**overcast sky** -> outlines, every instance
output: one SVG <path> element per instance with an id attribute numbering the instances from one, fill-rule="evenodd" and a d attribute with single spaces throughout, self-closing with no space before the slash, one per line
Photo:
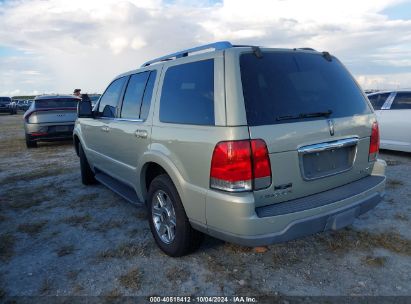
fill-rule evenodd
<path id="1" fill-rule="evenodd" d="M 341 1 L 319 0 L 225 0 L 183 1 L 163 0 L 128 0 L 124 1 L 102 0 L 98 1 L 80 0 L 0 0 L 0 95 L 10 95 L 52 93 L 71 93 L 74 88 L 81 88 L 83 92 L 101 92 L 117 74 L 137 68 L 146 60 L 185 48 L 222 40 L 228 40 L 236 44 L 253 44 L 274 47 L 311 47 L 321 51 L 326 50 L 340 58 L 365 89 L 411 88 L 411 0 L 349 0 Z"/>

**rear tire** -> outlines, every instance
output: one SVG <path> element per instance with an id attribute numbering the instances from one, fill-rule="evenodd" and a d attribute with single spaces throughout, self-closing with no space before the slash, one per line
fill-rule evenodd
<path id="1" fill-rule="evenodd" d="M 27 134 L 25 135 L 26 147 L 30 149 L 31 148 L 37 148 L 37 142 L 35 141 L 30 140 Z"/>
<path id="2" fill-rule="evenodd" d="M 200 232 L 193 229 L 190 224 L 178 193 L 173 183 L 168 175 L 164 174 L 156 177 L 150 184 L 147 203 L 149 218 L 150 229 L 157 244 L 163 252 L 170 256 L 175 257 L 183 256 L 197 249 L 200 245 L 203 239 L 204 235 Z M 166 208 L 161 208 L 161 199 L 165 204 Z M 161 213 L 161 218 L 157 215 Z M 170 234 L 174 237 L 169 238 Z M 171 226 L 173 229 L 167 229 Z M 170 233 L 169 230 L 174 231 Z M 167 227 L 164 228 L 163 224 Z M 170 217 L 166 214 L 171 215 Z"/>
<path id="3" fill-rule="evenodd" d="M 85 185 L 91 185 L 96 183 L 95 175 L 93 171 L 91 169 L 84 152 L 81 144 L 79 144 L 79 152 L 80 164 L 82 183 Z"/>

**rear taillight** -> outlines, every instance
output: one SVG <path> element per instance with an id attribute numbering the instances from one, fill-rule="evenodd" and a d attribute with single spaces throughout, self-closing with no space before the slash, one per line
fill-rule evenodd
<path id="1" fill-rule="evenodd" d="M 23 117 L 26 122 L 29 123 L 29 120 L 30 116 L 36 111 L 29 111 L 31 112 L 27 112 L 23 115 L 25 116 Z"/>
<path id="2" fill-rule="evenodd" d="M 369 161 L 375 161 L 377 158 L 379 150 L 380 141 L 379 134 L 379 130 L 378 123 L 376 122 L 374 122 L 372 126 L 371 137 L 370 137 L 369 156 Z"/>
<path id="3" fill-rule="evenodd" d="M 247 140 L 243 141 L 231 141 L 221 142 L 217 144 L 214 150 L 211 163 L 210 182 L 211 188 L 219 189 L 233 192 L 238 191 L 246 191 L 252 189 L 252 174 L 251 155 L 250 142 Z"/>
<path id="4" fill-rule="evenodd" d="M 33 132 L 35 133 L 30 133 L 31 136 L 43 136 L 49 134 L 45 132 Z"/>
<path id="5" fill-rule="evenodd" d="M 228 141 L 221 142 L 217 144 L 214 150 L 211 163 L 210 184 L 211 188 L 233 192 L 257 190 L 268 187 L 271 183 L 271 168 L 267 148 L 265 142 L 259 138 L 254 140 Z"/>

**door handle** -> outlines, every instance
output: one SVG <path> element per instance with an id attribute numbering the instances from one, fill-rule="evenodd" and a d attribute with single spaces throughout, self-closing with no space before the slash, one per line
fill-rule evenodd
<path id="1" fill-rule="evenodd" d="M 101 130 L 104 132 L 109 132 L 109 127 L 105 126 L 104 126 L 100 128 L 102 129 Z"/>
<path id="2" fill-rule="evenodd" d="M 134 133 L 137 138 L 143 138 L 143 139 L 148 137 L 148 132 L 145 130 L 136 130 L 135 133 Z"/>

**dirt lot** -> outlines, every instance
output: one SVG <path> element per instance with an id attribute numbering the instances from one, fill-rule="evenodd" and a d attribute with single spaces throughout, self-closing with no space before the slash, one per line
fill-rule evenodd
<path id="1" fill-rule="evenodd" d="M 269 246 L 265 252 L 226 243 L 207 236 L 199 251 L 185 258 L 169 258 L 157 248 L 151 236 L 144 210 L 128 203 L 101 185 L 86 187 L 80 183 L 79 162 L 71 143 L 40 144 L 38 149 L 26 150 L 21 116 L 0 115 L 0 296 L 33 295 L 221 295 L 245 294 L 260 295 L 411 295 L 411 154 L 385 152 L 380 155 L 389 163 L 386 199 L 373 210 L 356 220 L 353 226 L 335 233 L 324 233 L 283 244 Z"/>

